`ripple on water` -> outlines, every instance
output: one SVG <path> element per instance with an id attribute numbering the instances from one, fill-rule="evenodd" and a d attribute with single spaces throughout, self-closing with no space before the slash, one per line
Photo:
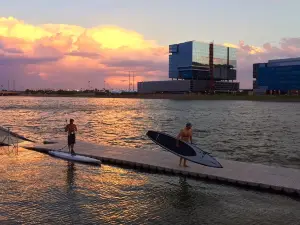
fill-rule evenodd
<path id="1" fill-rule="evenodd" d="M 202 148 L 213 153 L 219 157 L 237 160 L 254 162 L 300 168 L 300 160 L 297 153 L 297 149 L 300 144 L 300 129 L 298 125 L 300 104 L 290 103 L 238 101 L 183 101 L 161 100 L 124 99 L 76 98 L 56 98 L 10 97 L 0 98 L 0 124 L 11 125 L 13 130 L 38 141 L 49 140 L 56 138 L 66 138 L 63 129 L 66 119 L 74 118 L 79 129 L 78 138 L 89 142 L 149 149 L 153 149 L 155 145 L 149 144 L 148 139 L 145 135 L 148 130 L 159 130 L 176 136 L 179 131 L 188 121 L 193 124 L 194 132 L 194 141 Z M 293 156 L 289 161 L 290 156 Z"/>
<path id="2" fill-rule="evenodd" d="M 103 165 L 102 167 L 88 166 L 59 160 L 44 154 L 21 149 L 18 156 L 0 155 L 0 200 L 0 220 L 5 224 L 10 221 L 14 224 L 156 224 L 199 224 L 199 220 L 204 224 L 284 224 L 298 224 L 300 212 L 300 202 L 286 197 L 259 193 L 221 185 L 217 185 L 176 177 L 140 172 L 122 168 Z"/>

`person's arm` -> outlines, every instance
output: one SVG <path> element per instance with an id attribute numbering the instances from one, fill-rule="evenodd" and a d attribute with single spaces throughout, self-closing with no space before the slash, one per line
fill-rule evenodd
<path id="1" fill-rule="evenodd" d="M 182 129 L 177 136 L 176 145 L 178 148 L 179 146 L 179 140 L 182 135 Z"/>
<path id="2" fill-rule="evenodd" d="M 66 125 L 65 130 L 66 133 L 68 130 L 68 125 Z"/>
<path id="3" fill-rule="evenodd" d="M 191 145 L 192 143 L 192 132 L 191 130 L 190 139 Z"/>

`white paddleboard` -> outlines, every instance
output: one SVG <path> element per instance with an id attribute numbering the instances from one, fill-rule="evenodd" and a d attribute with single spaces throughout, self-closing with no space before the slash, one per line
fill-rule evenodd
<path id="1" fill-rule="evenodd" d="M 67 160 L 80 162 L 85 163 L 87 163 L 101 165 L 101 160 L 95 159 L 90 157 L 82 156 L 75 154 L 77 155 L 71 155 L 70 153 L 57 151 L 49 151 L 48 153 L 53 156 Z"/>

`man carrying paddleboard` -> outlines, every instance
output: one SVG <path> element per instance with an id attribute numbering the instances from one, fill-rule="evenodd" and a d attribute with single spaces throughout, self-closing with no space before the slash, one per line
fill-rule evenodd
<path id="1" fill-rule="evenodd" d="M 179 146 L 179 142 L 178 140 L 183 140 L 183 141 L 192 143 L 192 125 L 191 123 L 187 123 L 185 128 L 183 128 L 180 132 L 177 137 L 177 143 L 176 144 L 178 148 Z M 182 158 L 183 157 L 180 157 L 180 161 L 179 166 L 181 166 L 182 160 L 183 159 L 184 161 L 184 167 L 187 167 L 186 163 L 186 159 Z"/>
<path id="2" fill-rule="evenodd" d="M 74 125 L 74 120 L 72 119 L 70 119 L 70 124 L 68 124 L 65 128 L 65 132 L 68 132 L 68 141 L 69 153 L 70 151 L 73 156 L 75 154 L 74 149 L 74 145 L 76 141 L 75 131 L 76 132 L 77 132 L 77 128 L 75 124 Z"/>

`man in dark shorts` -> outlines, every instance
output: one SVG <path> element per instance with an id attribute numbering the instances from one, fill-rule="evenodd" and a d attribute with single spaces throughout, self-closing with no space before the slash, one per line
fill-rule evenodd
<path id="1" fill-rule="evenodd" d="M 70 119 L 70 124 L 68 124 L 65 128 L 65 132 L 68 132 L 68 141 L 69 153 L 70 151 L 73 156 L 75 154 L 74 149 L 74 144 L 76 143 L 76 139 L 75 132 L 77 132 L 77 128 L 75 124 L 74 125 L 74 120 L 72 119 Z"/>
<path id="2" fill-rule="evenodd" d="M 192 143 L 192 125 L 191 123 L 187 123 L 185 128 L 183 128 L 180 132 L 177 137 L 177 143 L 176 144 L 178 148 L 179 146 L 179 142 L 178 140 L 183 140 L 183 141 Z M 179 166 L 181 166 L 182 160 L 183 159 L 184 161 L 184 167 L 189 167 L 186 164 L 186 159 L 182 158 L 181 156 L 180 159 Z"/>

